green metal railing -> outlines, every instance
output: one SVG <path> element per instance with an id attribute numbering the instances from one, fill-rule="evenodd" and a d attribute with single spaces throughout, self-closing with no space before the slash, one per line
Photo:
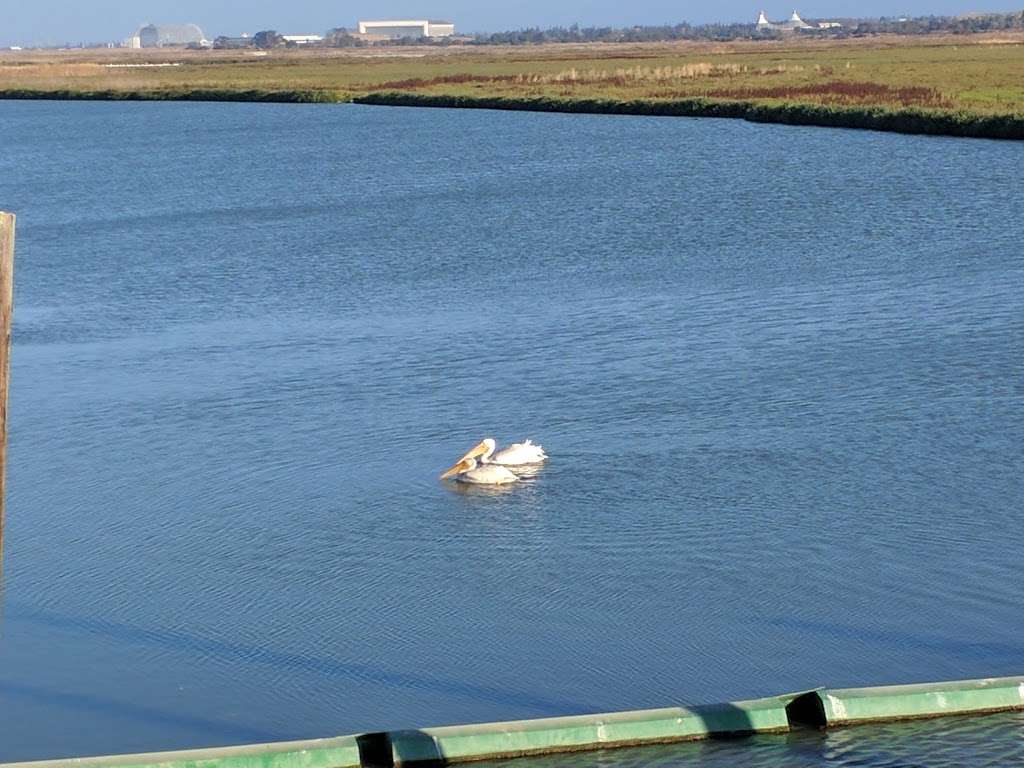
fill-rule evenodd
<path id="1" fill-rule="evenodd" d="M 832 727 L 863 723 L 1024 709 L 1024 676 L 950 682 L 847 689 L 824 688 L 766 698 L 709 705 L 384 732 L 322 739 L 183 751 L 0 764 L 0 768 L 244 768 L 346 768 L 457 763 L 488 759 L 696 740 L 713 737 L 790 731 L 793 727 Z"/>

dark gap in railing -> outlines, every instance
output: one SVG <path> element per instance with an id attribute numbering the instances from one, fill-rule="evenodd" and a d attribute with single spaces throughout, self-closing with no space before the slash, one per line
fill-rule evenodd
<path id="1" fill-rule="evenodd" d="M 394 768 L 394 760 L 390 734 L 386 732 L 360 734 L 356 739 L 359 752 L 360 764 L 363 768 Z"/>
<path id="2" fill-rule="evenodd" d="M 826 728 L 827 721 L 822 700 L 817 691 L 811 691 L 794 698 L 786 707 L 786 713 L 790 728 L 798 727 L 818 729 Z"/>

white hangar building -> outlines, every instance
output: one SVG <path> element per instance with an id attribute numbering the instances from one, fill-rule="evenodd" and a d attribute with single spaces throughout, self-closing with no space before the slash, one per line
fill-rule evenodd
<path id="1" fill-rule="evenodd" d="M 360 35 L 394 39 L 405 38 L 444 37 L 452 36 L 455 30 L 453 22 L 443 21 L 419 20 L 383 20 L 367 21 L 359 20 L 358 25 L 358 31 Z"/>

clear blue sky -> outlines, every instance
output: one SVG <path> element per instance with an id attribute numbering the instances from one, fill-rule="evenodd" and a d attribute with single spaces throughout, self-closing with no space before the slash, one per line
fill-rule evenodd
<path id="1" fill-rule="evenodd" d="M 983 7 L 970 0 L 821 0 L 811 3 L 800 0 L 722 0 L 715 2 L 652 0 L 509 0 L 500 4 L 477 0 L 361 0 L 350 4 L 327 0 L 4 0 L 0 5 L 0 46 L 89 41 L 121 40 L 143 23 L 199 23 L 207 37 L 273 28 L 282 33 L 320 33 L 334 26 L 352 27 L 358 18 L 432 18 L 453 20 L 459 32 L 492 31 L 564 24 L 615 25 L 754 20 L 762 5 L 772 19 L 788 17 L 794 6 L 805 16 L 822 18 L 831 16 L 860 17 L 937 14 L 952 15 L 980 10 L 1009 11 L 1022 8 L 1021 0 L 985 0 Z"/>

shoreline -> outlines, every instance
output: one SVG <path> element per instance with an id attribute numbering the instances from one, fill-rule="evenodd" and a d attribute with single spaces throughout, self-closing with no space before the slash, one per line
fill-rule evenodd
<path id="1" fill-rule="evenodd" d="M 255 103 L 326 104 L 351 103 L 365 105 L 590 114 L 743 119 L 747 122 L 881 131 L 904 134 L 1008 140 L 1024 140 L 1024 114 L 984 115 L 965 112 L 938 112 L 912 108 L 892 109 L 881 107 L 839 107 L 802 103 L 764 103 L 723 99 L 691 98 L 672 100 L 624 100 L 581 98 L 471 96 L 383 91 L 356 95 L 342 91 L 307 89 L 264 90 L 258 89 L 176 89 L 144 90 L 0 89 L 0 100 L 177 101 Z"/>
<path id="2" fill-rule="evenodd" d="M 351 103 L 353 99 L 350 94 L 313 89 L 293 89 L 273 90 L 251 89 L 184 89 L 138 90 L 106 89 L 102 90 L 42 89 L 0 89 L 0 101 L 8 100 L 15 101 L 27 100 L 50 101 L 172 101 L 258 103 L 318 103 L 322 104 Z"/>
<path id="3" fill-rule="evenodd" d="M 989 116 L 966 113 L 944 113 L 913 109 L 892 110 L 880 107 L 834 107 L 795 103 L 771 104 L 742 101 L 694 98 L 668 101 L 490 97 L 431 95 L 390 92 L 365 94 L 352 99 L 353 103 L 386 106 L 485 109 L 544 112 L 742 119 L 748 122 L 882 131 L 906 134 L 1011 140 L 1024 140 L 1024 115 Z"/>

